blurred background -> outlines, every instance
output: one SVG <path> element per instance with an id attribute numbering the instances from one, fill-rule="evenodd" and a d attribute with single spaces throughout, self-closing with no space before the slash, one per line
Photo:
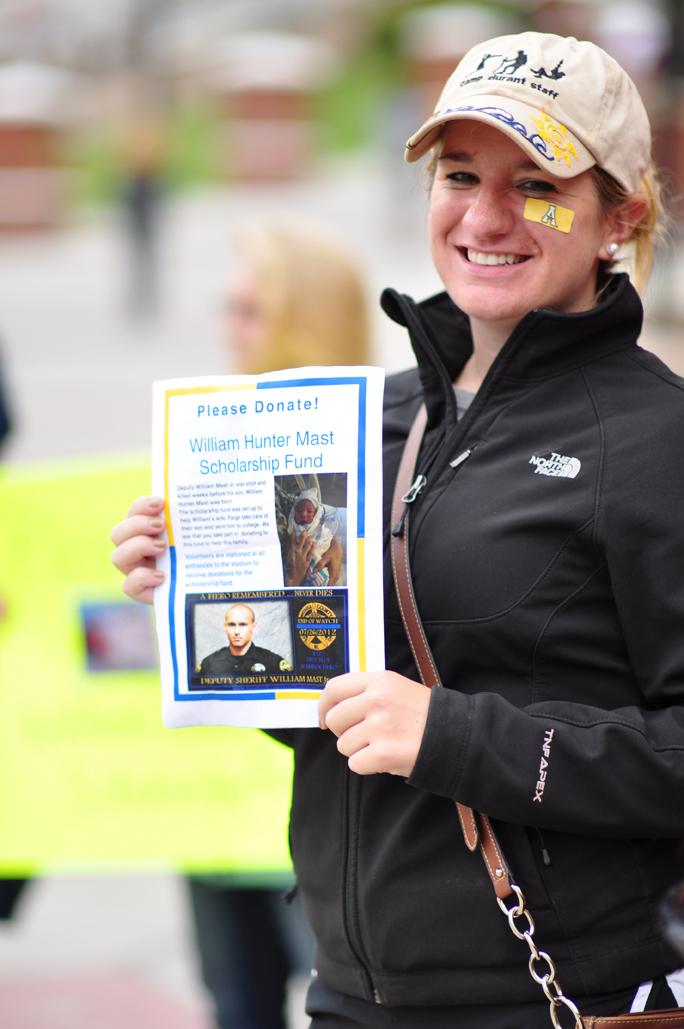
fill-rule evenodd
<path id="1" fill-rule="evenodd" d="M 224 873 L 239 887 L 289 885 L 286 840 L 288 756 L 268 740 L 235 743 L 225 730 L 163 731 L 148 614 L 122 617 L 120 584 L 109 563 L 108 533 L 135 495 L 149 491 L 150 384 L 154 378 L 220 373 L 241 367 L 226 344 L 225 313 L 240 232 L 252 226 L 292 225 L 337 241 L 359 268 L 369 298 L 371 361 L 393 372 L 414 363 L 404 334 L 378 312 L 377 295 L 386 284 L 420 297 L 440 289 L 425 243 L 426 190 L 421 170 L 403 163 L 403 142 L 430 110 L 447 74 L 469 46 L 488 37 L 529 27 L 592 39 L 615 56 L 637 82 L 651 115 L 656 156 L 665 174 L 671 223 L 646 299 L 647 320 L 643 343 L 684 373 L 681 324 L 684 319 L 684 2 L 675 0 L 523 0 L 436 3 L 384 0 L 78 0 L 0 0 L 0 367 L 8 422 L 0 481 L 0 704 L 0 862 L 6 920 L 0 920 L 0 1026 L 4 1029 L 212 1029 L 212 1005 L 201 976 L 193 919 L 182 874 Z M 241 761 L 264 768 L 263 805 L 268 814 L 255 828 L 241 790 Z M 291 1029 L 304 1027 L 301 975 L 291 982 L 286 1019 Z"/>

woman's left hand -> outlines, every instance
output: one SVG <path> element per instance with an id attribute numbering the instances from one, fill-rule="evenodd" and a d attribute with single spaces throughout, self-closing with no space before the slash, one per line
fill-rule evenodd
<path id="1" fill-rule="evenodd" d="M 337 749 L 348 758 L 349 769 L 359 774 L 373 774 L 383 772 L 406 777 L 410 775 L 415 764 L 425 727 L 431 691 L 421 684 L 390 671 L 368 673 L 350 673 L 329 680 L 319 700 L 319 719 L 321 728 L 329 728 L 338 738 Z"/>

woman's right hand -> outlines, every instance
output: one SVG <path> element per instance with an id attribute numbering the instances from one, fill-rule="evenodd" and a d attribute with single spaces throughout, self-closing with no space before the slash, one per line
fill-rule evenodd
<path id="1" fill-rule="evenodd" d="M 127 517 L 111 530 L 111 539 L 115 546 L 111 561 L 125 576 L 123 588 L 125 593 L 134 600 L 152 604 L 154 589 L 164 581 L 164 573 L 155 568 L 156 559 L 164 553 L 168 544 L 163 535 L 165 528 L 163 512 L 164 502 L 160 497 L 140 497 L 132 504 Z"/>

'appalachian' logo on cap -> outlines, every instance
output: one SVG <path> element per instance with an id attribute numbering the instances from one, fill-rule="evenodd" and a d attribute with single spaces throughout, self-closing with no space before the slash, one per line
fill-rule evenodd
<path id="1" fill-rule="evenodd" d="M 561 123 L 551 118 L 542 112 L 539 117 L 531 116 L 538 128 L 540 137 L 552 147 L 555 160 L 562 161 L 569 167 L 573 161 L 578 159 L 578 154 L 571 140 L 566 138 L 569 130 Z"/>

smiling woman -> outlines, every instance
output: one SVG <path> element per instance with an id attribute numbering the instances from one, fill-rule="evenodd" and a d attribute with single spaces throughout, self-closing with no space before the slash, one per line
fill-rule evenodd
<path id="1" fill-rule="evenodd" d="M 488 40 L 467 53 L 446 84 L 435 111 L 407 142 L 409 161 L 434 151 L 429 213 L 430 250 L 446 291 L 419 303 L 388 289 L 383 295 L 384 311 L 409 330 L 419 366 L 387 380 L 384 429 L 386 670 L 330 679 L 318 706 L 321 728 L 280 734 L 296 751 L 290 840 L 302 899 L 317 941 L 316 970 L 307 1001 L 313 1029 L 537 1029 L 557 1026 L 684 1026 L 684 1012 L 655 1013 L 684 1002 L 682 961 L 657 927 L 660 897 L 681 876 L 684 829 L 684 518 L 684 382 L 638 344 L 643 312 L 638 293 L 613 260 L 631 254 L 642 273 L 649 265 L 659 212 L 647 115 L 633 82 L 610 56 L 589 42 L 525 32 Z M 120 568 L 134 576 L 125 545 L 147 533 L 140 520 L 157 512 L 143 502 L 117 530 Z M 490 877 L 508 918 L 498 910 Z M 410 560 L 412 579 L 400 572 Z"/>
<path id="2" fill-rule="evenodd" d="M 581 1023 L 578 1007 L 590 1017 L 662 1009 L 684 1002 L 680 960 L 659 936 L 654 915 L 660 895 L 679 874 L 682 836 L 684 653 L 679 626 L 684 615 L 684 589 L 670 566 L 684 542 L 679 510 L 684 498 L 684 472 L 660 477 L 657 464 L 672 465 L 684 424 L 684 383 L 637 345 L 642 306 L 626 275 L 612 274 L 614 258 L 632 251 L 639 269 L 648 268 L 660 209 L 651 158 L 649 122 L 635 87 L 617 63 L 593 44 L 529 33 L 486 41 L 466 55 L 449 79 L 434 113 L 407 143 L 408 161 L 431 151 L 429 231 L 432 258 L 447 292 L 420 304 L 387 290 L 382 300 L 389 315 L 409 328 L 420 372 L 389 380 L 385 430 L 387 495 L 391 493 L 411 417 L 422 402 L 428 428 L 417 456 L 415 483 L 391 532 L 404 541 L 423 629 L 388 590 L 386 634 L 390 673 L 341 677 L 328 684 L 320 705 L 321 724 L 332 730 L 352 772 L 371 780 L 347 783 L 354 820 L 357 931 L 334 936 L 331 905 L 309 899 L 308 910 L 319 939 L 318 975 L 309 994 L 314 1026 L 384 1027 L 381 1003 L 389 1004 L 393 1027 L 523 1029 Z M 488 869 L 502 898 L 509 874 L 532 900 L 538 941 L 551 955 L 543 969 L 531 920 L 523 934 L 524 900 L 503 902 L 524 945 L 518 950 L 485 887 L 487 875 L 468 851 L 477 848 L 472 826 L 491 831 L 473 809 L 493 817 L 509 863 L 496 853 Z M 323 860 L 307 847 L 306 772 L 298 767 L 293 841 L 304 898 L 316 896 Z M 460 804 L 465 841 L 460 849 L 445 797 Z M 684 1012 L 646 1023 L 684 1026 Z M 398 594 L 407 587 L 395 570 Z"/>

